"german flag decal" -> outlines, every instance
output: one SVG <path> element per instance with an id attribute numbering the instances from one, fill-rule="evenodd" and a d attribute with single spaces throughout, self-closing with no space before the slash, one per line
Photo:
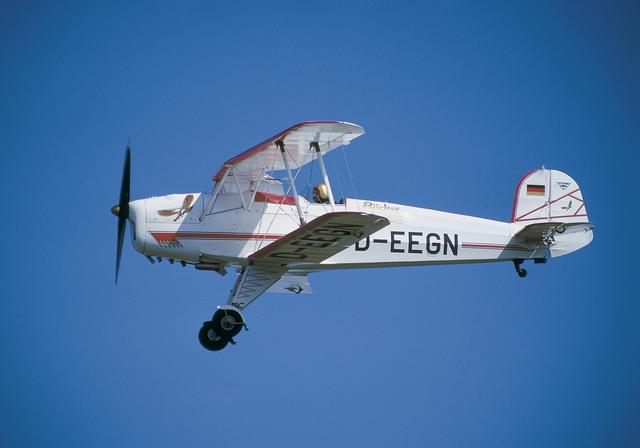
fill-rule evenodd
<path id="1" fill-rule="evenodd" d="M 545 186 L 543 185 L 527 185 L 527 195 L 542 196 L 544 196 L 545 192 Z"/>

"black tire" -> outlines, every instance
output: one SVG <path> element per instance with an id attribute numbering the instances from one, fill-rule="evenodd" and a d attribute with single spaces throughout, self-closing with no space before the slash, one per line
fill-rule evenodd
<path id="1" fill-rule="evenodd" d="M 228 310 L 218 309 L 212 318 L 213 330 L 227 340 L 232 338 L 238 334 L 241 331 L 244 324 L 241 316 L 236 310 Z"/>
<path id="2" fill-rule="evenodd" d="M 228 339 L 220 335 L 214 330 L 212 321 L 204 322 L 199 332 L 198 337 L 201 344 L 205 349 L 212 351 L 218 351 L 223 349 L 228 343 Z"/>
<path id="3" fill-rule="evenodd" d="M 527 276 L 527 272 L 526 269 L 521 269 L 517 271 L 519 277 L 521 278 L 525 278 Z"/>

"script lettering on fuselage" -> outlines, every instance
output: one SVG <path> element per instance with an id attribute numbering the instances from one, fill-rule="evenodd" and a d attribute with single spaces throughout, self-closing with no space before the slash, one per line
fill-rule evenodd
<path id="1" fill-rule="evenodd" d="M 386 203 L 381 203 L 369 201 L 365 201 L 363 204 L 364 208 L 367 208 L 377 210 L 377 211 L 384 210 L 396 212 L 399 211 L 399 207 L 397 206 L 390 205 Z"/>
<path id="2" fill-rule="evenodd" d="M 447 255 L 451 254 L 457 257 L 459 246 L 459 238 L 458 234 L 451 235 L 447 233 L 440 234 L 432 232 L 426 233 L 418 231 L 395 231 L 391 230 L 388 238 L 382 238 L 378 235 L 375 239 L 368 236 L 355 244 L 355 251 L 367 251 L 374 244 L 378 244 L 387 245 L 391 253 L 404 253 L 419 254 L 426 253 L 430 255 L 442 254 Z"/>
<path id="3" fill-rule="evenodd" d="M 285 244 L 282 250 L 269 254 L 266 258 L 274 258 L 292 260 L 304 260 L 316 249 L 323 249 L 334 245 L 347 236 L 351 236 L 358 238 L 362 233 L 363 226 L 352 224 L 328 223 L 316 228 L 308 231 L 288 244 Z"/>

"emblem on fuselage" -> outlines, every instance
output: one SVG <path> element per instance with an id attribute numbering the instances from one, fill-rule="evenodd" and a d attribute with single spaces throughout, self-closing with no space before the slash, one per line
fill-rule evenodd
<path id="1" fill-rule="evenodd" d="M 185 196 L 182 206 L 179 208 L 158 210 L 158 215 L 163 216 L 170 216 L 177 215 L 174 221 L 178 221 L 178 219 L 190 212 L 193 208 L 192 203 L 194 198 L 192 194 L 189 194 Z"/>

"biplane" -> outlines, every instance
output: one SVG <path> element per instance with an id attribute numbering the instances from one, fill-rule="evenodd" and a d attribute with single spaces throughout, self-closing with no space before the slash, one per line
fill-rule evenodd
<path id="1" fill-rule="evenodd" d="M 224 349 L 246 325 L 244 310 L 265 292 L 310 293 L 309 274 L 328 270 L 510 261 L 521 278 L 528 274 L 522 265 L 526 259 L 538 263 L 576 251 L 593 241 L 593 226 L 589 220 L 582 192 L 576 181 L 563 172 L 542 167 L 526 173 L 516 185 L 511 221 L 505 222 L 380 201 L 345 198 L 338 201 L 334 196 L 324 160 L 328 153 L 349 144 L 364 133 L 363 128 L 355 124 L 337 121 L 301 122 L 226 161 L 213 177 L 211 193 L 184 193 L 130 201 L 130 178 L 131 150 L 127 145 L 119 203 L 111 209 L 118 218 L 116 277 L 117 282 L 126 223 L 131 222 L 133 247 L 152 263 L 163 260 L 225 275 L 230 268 L 235 268 L 237 277 L 228 298 L 200 328 L 199 340 L 204 348 L 214 351 Z M 298 193 L 294 172 L 312 162 L 317 163 L 322 180 L 309 198 Z"/>

